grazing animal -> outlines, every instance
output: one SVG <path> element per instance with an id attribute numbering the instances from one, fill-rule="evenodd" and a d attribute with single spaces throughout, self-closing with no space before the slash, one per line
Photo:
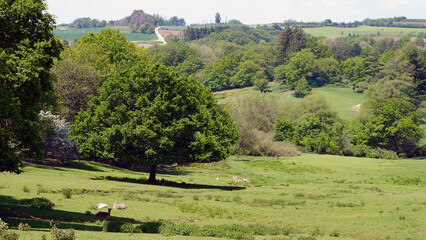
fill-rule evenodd
<path id="1" fill-rule="evenodd" d="M 127 205 L 123 203 L 118 203 L 115 201 L 113 201 L 113 208 L 116 209 L 126 209 L 127 207 Z"/>
<path id="2" fill-rule="evenodd" d="M 110 217 L 111 209 L 112 208 L 108 208 L 108 212 L 99 212 L 94 216 L 101 218 L 106 218 Z"/>
<path id="3" fill-rule="evenodd" d="M 95 208 L 108 208 L 109 210 L 109 206 L 107 204 L 103 203 L 97 203 L 96 205 L 95 203 Z"/>
<path id="4" fill-rule="evenodd" d="M 233 181 L 238 182 L 245 182 L 249 183 L 251 181 L 247 179 L 242 179 L 242 180 L 237 177 L 239 176 L 233 176 Z"/>

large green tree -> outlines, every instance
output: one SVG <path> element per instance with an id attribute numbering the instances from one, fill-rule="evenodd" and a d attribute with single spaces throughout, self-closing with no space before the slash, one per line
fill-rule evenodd
<path id="1" fill-rule="evenodd" d="M 121 161 L 151 166 L 149 181 L 155 182 L 156 168 L 158 164 L 186 163 L 198 161 L 217 161 L 225 158 L 232 153 L 234 144 L 238 136 L 235 125 L 226 111 L 219 111 L 210 91 L 192 78 L 181 77 L 171 68 L 155 64 L 154 65 L 144 62 L 140 62 L 132 66 L 123 64 L 121 69 L 107 79 L 99 89 L 98 96 L 91 99 L 88 109 L 79 113 L 76 119 L 75 125 L 71 126 L 71 139 L 76 142 L 80 153 L 84 156 L 94 156 L 109 158 L 119 158 Z"/>
<path id="2" fill-rule="evenodd" d="M 278 64 L 282 64 L 286 63 L 291 54 L 299 51 L 306 47 L 307 40 L 306 35 L 302 29 L 294 28 L 295 29 L 288 27 L 279 34 L 277 45 L 278 53 L 277 58 L 277 62 Z"/>
<path id="3" fill-rule="evenodd" d="M 53 36 L 53 29 L 54 19 L 46 10 L 46 4 L 41 0 L 1 0 L 0 5 L 0 104 L 0 171 L 20 172 L 21 160 L 18 156 L 20 152 L 27 152 L 36 156 L 42 158 L 41 143 L 38 114 L 40 110 L 40 103 L 44 97 L 52 91 L 52 81 L 49 71 L 53 64 L 53 60 L 58 57 L 62 48 L 60 41 Z"/>
<path id="4" fill-rule="evenodd" d="M 421 115 L 416 111 L 416 107 L 411 103 L 400 98 L 390 98 L 386 99 L 368 100 L 361 108 L 360 116 L 356 119 L 354 131 L 351 131 L 352 143 L 356 145 L 363 145 L 375 148 L 383 148 L 394 151 L 398 153 L 403 153 L 408 154 L 415 149 L 416 145 L 422 137 L 424 132 L 419 126 L 421 122 Z"/>
<path id="5" fill-rule="evenodd" d="M 89 96 L 96 94 L 96 91 L 110 74 L 114 73 L 117 65 L 121 62 L 136 62 L 144 59 L 146 54 L 146 50 L 138 49 L 135 44 L 127 41 L 126 36 L 120 34 L 118 30 L 106 29 L 97 34 L 92 33 L 85 35 L 71 47 L 66 49 L 61 55 L 62 61 L 57 61 L 51 72 L 56 76 L 57 80 L 53 85 L 58 95 L 58 100 L 60 107 L 60 112 L 68 121 L 73 122 L 76 115 L 82 109 L 86 109 Z"/>

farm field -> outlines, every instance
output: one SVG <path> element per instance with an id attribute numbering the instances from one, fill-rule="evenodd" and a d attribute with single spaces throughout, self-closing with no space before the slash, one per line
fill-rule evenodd
<path id="1" fill-rule="evenodd" d="M 81 38 L 84 34 L 93 33 L 98 33 L 104 29 L 106 28 L 82 28 L 78 29 L 70 29 L 58 30 L 54 30 L 54 36 L 59 37 L 63 40 L 71 41 L 75 41 L 76 39 Z M 157 40 L 157 35 L 153 34 L 131 33 L 131 31 L 129 27 L 114 27 L 115 29 L 119 29 L 120 33 L 124 34 L 127 38 L 127 40 L 132 41 L 138 41 L 140 42 Z"/>
<path id="2" fill-rule="evenodd" d="M 143 180 L 148 177 L 148 173 L 125 170 L 95 162 L 77 161 L 65 167 L 58 165 L 49 166 L 33 164 L 24 168 L 22 175 L 4 173 L 0 174 L 0 218 L 10 224 L 10 229 L 19 233 L 22 239 L 40 239 L 44 234 L 50 239 L 49 219 L 54 219 L 60 228 L 75 228 L 77 239 L 211 239 L 204 236 L 220 236 L 220 229 L 229 233 L 224 239 L 330 239 L 424 239 L 426 228 L 426 159 L 384 160 L 308 154 L 290 158 L 233 156 L 218 163 L 197 164 L 160 171 L 157 177 L 167 186 L 143 184 Z M 112 205 L 113 200 L 126 203 L 129 209 L 121 210 L 112 209 L 111 220 L 126 221 L 137 227 L 148 222 L 155 224 L 169 224 L 169 229 L 161 234 L 132 233 L 102 233 L 102 223 L 92 215 L 98 211 L 93 208 L 93 204 L 100 202 Z M 56 203 L 52 210 L 38 209 L 17 205 L 18 199 L 44 197 Z M 20 222 L 31 225 L 30 231 L 20 231 L 16 229 Z M 72 198 L 65 198 L 61 191 L 65 188 L 72 188 Z M 239 179 L 247 179 L 251 182 L 235 182 L 233 176 Z"/>
<path id="3" fill-rule="evenodd" d="M 410 33 L 414 33 L 416 34 L 420 32 L 426 33 L 426 29 L 412 28 L 383 27 L 358 26 L 360 27 L 352 28 L 326 27 L 310 28 L 302 28 L 306 33 L 315 36 L 323 36 L 327 38 L 333 39 L 341 37 L 345 37 L 351 34 L 351 35 L 370 36 L 370 35 L 377 36 L 379 32 L 381 36 L 395 36 L 400 37 L 406 35 Z"/>

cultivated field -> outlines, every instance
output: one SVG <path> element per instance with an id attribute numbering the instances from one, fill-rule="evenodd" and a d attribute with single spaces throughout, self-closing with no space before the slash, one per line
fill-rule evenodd
<path id="1" fill-rule="evenodd" d="M 416 34 L 420 32 L 426 33 L 426 29 L 410 28 L 381 27 L 360 26 L 356 28 L 347 28 L 329 27 L 307 28 L 303 29 L 305 32 L 314 36 L 324 36 L 327 38 L 333 39 L 341 37 L 345 37 L 349 35 L 349 34 L 353 35 L 368 36 L 376 36 L 378 35 L 383 36 L 387 36 L 400 37 L 412 33 Z"/>
<path id="2" fill-rule="evenodd" d="M 226 239 L 327 239 L 424 239 L 426 228 L 426 159 L 383 160 L 307 154 L 301 156 L 290 158 L 275 158 L 234 156 L 222 162 L 205 164 L 194 164 L 187 167 L 178 167 L 161 172 L 158 176 L 166 186 L 144 184 L 143 180 L 148 177 L 148 173 L 125 170 L 93 162 L 75 162 L 67 167 L 36 165 L 27 166 L 21 175 L 2 173 L 0 177 L 0 217 L 10 224 L 11 230 L 19 233 L 22 239 L 40 239 L 44 234 L 50 239 L 49 219 L 54 219 L 60 228 L 75 228 L 77 239 L 213 239 L 205 236 L 220 236 Z M 112 210 L 112 220 L 129 221 L 133 226 L 162 225 L 158 234 L 134 233 L 102 233 L 102 223 L 92 215 L 98 211 L 93 208 L 93 204 L 100 202 L 111 204 L 115 200 L 128 204 L 127 210 Z M 16 205 L 20 198 L 46 197 L 56 203 L 52 210 L 38 209 Z M 32 227 L 29 231 L 20 231 L 16 229 L 20 222 L 27 223 Z M 65 198 L 61 192 L 65 188 L 72 188 L 72 198 Z M 233 176 L 241 180 L 246 179 L 251 182 L 234 181 Z"/>
<path id="3" fill-rule="evenodd" d="M 59 30 L 59 29 L 54 31 L 54 36 L 59 37 L 63 40 L 72 41 L 72 42 L 80 38 L 85 34 L 92 33 L 98 33 L 104 29 L 106 28 L 83 28 L 79 29 L 67 29 Z M 136 41 L 141 42 L 157 40 L 157 35 L 153 34 L 131 33 L 131 31 L 129 27 L 114 27 L 115 29 L 119 29 L 120 33 L 124 34 L 127 38 L 127 40 L 132 41 Z"/>

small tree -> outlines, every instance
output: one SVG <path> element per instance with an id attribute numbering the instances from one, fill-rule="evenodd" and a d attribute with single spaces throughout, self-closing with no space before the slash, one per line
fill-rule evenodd
<path id="1" fill-rule="evenodd" d="M 217 12 L 215 16 L 215 23 L 217 24 L 221 23 L 221 17 L 219 13 Z"/>
<path id="2" fill-rule="evenodd" d="M 306 95 L 310 94 L 311 89 L 306 78 L 302 77 L 302 78 L 298 80 L 295 90 L 295 93 L 296 97 L 304 97 Z"/>
<path id="3" fill-rule="evenodd" d="M 109 158 L 117 158 L 124 162 L 149 165 L 151 167 L 149 181 L 156 182 L 156 164 L 164 164 L 217 161 L 225 158 L 233 152 L 233 146 L 238 137 L 235 125 L 226 111 L 219 112 L 215 101 L 210 91 L 192 78 L 179 77 L 172 68 L 140 62 L 134 65 L 122 65 L 119 71 L 107 79 L 99 90 L 99 96 L 92 98 L 86 111 L 81 111 L 76 119 L 75 125 L 71 126 L 71 139 L 76 142 L 80 153 L 84 156 L 95 156 Z"/>

